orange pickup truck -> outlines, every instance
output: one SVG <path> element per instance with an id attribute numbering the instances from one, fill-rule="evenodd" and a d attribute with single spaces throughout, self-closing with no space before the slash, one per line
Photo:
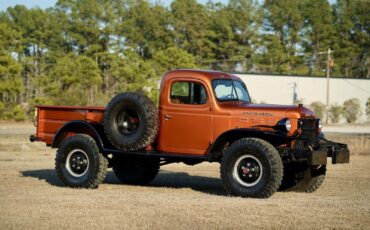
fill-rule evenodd
<path id="1" fill-rule="evenodd" d="M 59 178 L 66 186 L 75 187 L 95 188 L 103 181 L 108 167 L 112 167 L 115 174 L 122 183 L 143 185 L 154 179 L 162 165 L 178 162 L 192 165 L 206 161 L 221 163 L 220 174 L 227 194 L 245 197 L 267 198 L 280 189 L 304 192 L 313 192 L 321 185 L 326 173 L 327 157 L 331 157 L 332 163 L 348 163 L 350 154 L 347 145 L 326 140 L 321 132 L 321 121 L 315 117 L 314 113 L 301 105 L 293 106 L 252 104 L 246 85 L 236 76 L 221 72 L 193 70 L 175 70 L 164 74 L 162 81 L 158 108 L 146 96 L 136 93 L 122 93 L 113 98 L 106 107 L 56 106 L 37 106 L 36 121 L 37 130 L 35 135 L 31 135 L 30 141 L 42 141 L 53 148 L 57 148 L 56 161 L 56 171 Z"/>

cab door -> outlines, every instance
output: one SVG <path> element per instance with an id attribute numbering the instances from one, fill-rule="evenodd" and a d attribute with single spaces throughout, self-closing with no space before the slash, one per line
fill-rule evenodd
<path id="1" fill-rule="evenodd" d="M 161 123 L 159 149 L 165 152 L 187 154 L 193 154 L 202 155 L 206 153 L 208 148 L 210 145 L 213 132 L 213 120 L 211 103 L 209 90 L 203 82 L 199 80 L 189 80 L 189 78 L 183 79 L 176 78 L 169 81 L 166 98 L 162 105 L 162 109 L 160 113 L 161 119 Z"/>

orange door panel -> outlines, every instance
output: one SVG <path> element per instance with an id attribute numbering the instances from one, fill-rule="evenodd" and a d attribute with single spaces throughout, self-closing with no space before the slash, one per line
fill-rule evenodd
<path id="1" fill-rule="evenodd" d="M 177 82 L 181 82 L 181 79 L 176 79 L 176 81 L 170 81 L 165 90 L 166 96 L 162 105 L 160 113 L 161 125 L 159 140 L 159 148 L 161 151 L 174 153 L 189 154 L 195 154 L 202 155 L 206 153 L 210 145 L 213 135 L 213 113 L 211 109 L 211 104 L 209 96 L 209 91 L 204 83 L 198 80 L 193 79 L 189 85 L 188 89 L 177 89 L 174 96 L 171 92 L 171 85 Z M 183 81 L 189 82 L 189 78 Z M 200 89 L 202 85 L 204 90 L 200 90 Z M 181 91 L 185 91 L 184 95 Z M 185 92 L 189 90 L 188 94 Z"/>
<path id="2" fill-rule="evenodd" d="M 195 105 L 186 105 L 188 106 L 171 107 L 162 114 L 163 118 L 163 135 L 162 140 L 166 140 L 163 144 L 164 150 L 168 152 L 179 153 L 200 154 L 204 154 L 209 146 L 212 135 L 212 128 L 213 124 L 212 119 L 212 115 L 209 106 L 203 106 L 201 108 L 192 109 L 188 107 L 198 107 Z"/>

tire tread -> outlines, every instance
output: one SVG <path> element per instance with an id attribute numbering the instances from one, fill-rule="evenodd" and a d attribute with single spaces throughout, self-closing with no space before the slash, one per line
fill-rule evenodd
<path id="1" fill-rule="evenodd" d="M 281 183 L 282 178 L 283 174 L 283 165 L 280 157 L 276 149 L 269 143 L 261 139 L 255 138 L 244 138 L 236 141 L 231 144 L 225 151 L 221 161 L 220 171 L 224 187 L 228 195 L 232 195 L 239 196 L 248 197 L 267 198 L 277 191 Z M 255 194 L 245 194 L 239 191 L 236 191 L 228 180 L 227 176 L 228 170 L 226 166 L 229 159 L 233 155 L 235 150 L 242 147 L 246 147 L 250 150 L 254 150 L 258 149 L 264 152 L 269 160 L 270 158 L 271 178 L 268 183 L 262 190 Z"/>
<path id="2" fill-rule="evenodd" d="M 158 134 L 159 124 L 158 112 L 156 107 L 150 99 L 144 95 L 132 92 L 125 92 L 115 96 L 108 104 L 105 111 L 104 116 L 104 131 L 108 140 L 117 148 L 123 151 L 133 151 L 145 148 L 147 146 L 153 142 Z M 117 104 L 124 100 L 128 100 L 134 102 L 143 107 L 146 119 L 147 127 L 146 127 L 142 136 L 138 141 L 134 143 L 128 144 L 119 143 L 115 138 L 110 130 L 110 124 L 109 120 L 111 111 Z"/>
<path id="3" fill-rule="evenodd" d="M 63 184 L 72 187 L 97 188 L 99 184 L 103 181 L 106 175 L 108 162 L 106 158 L 101 154 L 97 145 L 95 141 L 91 136 L 84 134 L 78 134 L 68 138 L 64 141 L 62 143 L 60 147 L 57 151 L 55 162 L 55 167 L 56 173 Z M 85 182 L 79 185 L 73 184 L 68 181 L 65 177 L 61 165 L 64 153 L 65 154 L 63 150 L 70 144 L 74 142 L 79 142 L 88 146 L 92 148 L 95 159 L 98 163 L 93 169 L 92 176 Z"/>

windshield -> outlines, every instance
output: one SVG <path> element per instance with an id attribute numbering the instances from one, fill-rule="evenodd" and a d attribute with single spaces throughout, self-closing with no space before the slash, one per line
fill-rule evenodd
<path id="1" fill-rule="evenodd" d="M 212 83 L 214 91 L 216 96 L 219 101 L 236 101 L 251 102 L 250 99 L 248 92 L 244 83 L 238 80 L 226 79 L 217 79 L 212 81 Z"/>

